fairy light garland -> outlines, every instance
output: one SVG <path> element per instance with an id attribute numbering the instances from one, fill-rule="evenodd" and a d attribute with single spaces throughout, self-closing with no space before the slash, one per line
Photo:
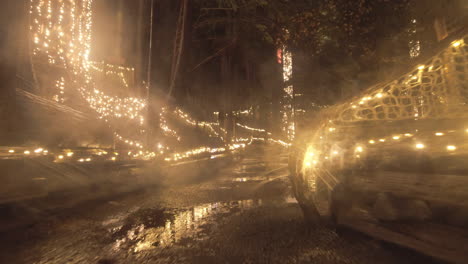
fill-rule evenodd
<path id="1" fill-rule="evenodd" d="M 41 64 L 45 61 L 52 67 L 57 67 L 66 71 L 56 71 L 62 74 L 53 81 L 54 90 L 51 98 L 60 103 L 66 103 L 67 97 L 77 91 L 88 104 L 91 109 L 95 110 L 99 118 L 109 123 L 112 128 L 120 126 L 128 126 L 128 121 L 135 122 L 140 126 L 144 125 L 144 115 L 147 104 L 146 100 L 133 97 L 120 97 L 107 95 L 101 90 L 97 88 L 90 71 L 97 68 L 96 64 L 90 61 L 92 21 L 92 6 L 93 0 L 31 0 L 31 6 L 30 10 L 31 20 L 30 30 L 32 38 L 32 44 L 33 64 Z M 105 65 L 111 74 L 115 74 L 122 79 L 122 86 L 129 87 L 128 82 L 124 76 L 123 72 L 133 72 L 135 69 L 118 66 Z M 124 142 L 128 142 L 129 147 L 137 145 L 131 143 L 137 140 L 124 139 L 120 134 L 117 138 Z M 52 91 L 46 91 L 47 95 Z"/>
<path id="2" fill-rule="evenodd" d="M 285 134 L 290 141 L 294 140 L 295 134 L 295 125 L 294 121 L 295 117 L 293 102 L 294 104 L 294 88 L 292 84 L 290 84 L 293 72 L 293 64 L 292 53 L 284 47 L 282 52 L 283 74 L 283 80 L 286 85 L 284 89 L 283 103 L 282 108 L 282 129 Z"/>
<path id="3" fill-rule="evenodd" d="M 156 152 L 147 151 L 141 140 L 126 138 L 123 134 L 136 133 L 128 131 L 128 122 L 136 122 L 137 128 L 141 130 L 145 122 L 144 116 L 148 104 L 146 99 L 134 97 L 126 97 L 112 96 L 97 87 L 92 71 L 102 73 L 120 79 L 122 87 L 129 88 L 129 82 L 127 76 L 134 73 L 134 68 L 94 62 L 90 61 L 92 24 L 92 8 L 93 0 L 30 0 L 30 14 L 31 18 L 30 31 L 32 43 L 31 52 L 33 56 L 33 66 L 39 71 L 43 71 L 43 67 L 37 66 L 46 64 L 58 74 L 46 77 L 51 79 L 49 86 L 46 82 L 42 87 L 53 87 L 53 89 L 45 91 L 45 95 L 60 103 L 66 104 L 68 98 L 77 94 L 81 96 L 91 109 L 97 113 L 98 117 L 108 123 L 113 130 L 114 138 L 134 150 L 127 153 L 128 157 L 144 159 L 151 159 L 157 156 Z M 239 139 L 226 147 L 216 148 L 203 147 L 185 152 L 171 154 L 170 160 L 178 160 L 192 157 L 206 153 L 219 153 L 242 148 L 251 143 L 254 139 Z M 198 126 L 206 128 L 210 136 L 219 138 L 224 141 L 220 133 L 227 133 L 217 124 L 203 121 L 199 122 L 194 120 L 186 113 L 178 108 L 173 112 L 186 123 L 192 126 Z M 73 152 L 61 153 L 56 156 L 57 161 L 73 160 L 82 163 L 89 163 L 95 160 L 89 155 L 78 157 Z M 166 116 L 168 111 L 164 108 L 161 114 L 161 129 L 165 134 L 175 137 L 178 141 L 182 140 L 176 131 L 168 127 Z M 31 149 L 22 151 L 22 155 L 30 157 L 40 154 L 44 156 L 44 150 L 37 152 Z M 251 115 L 252 109 L 237 112 L 236 114 Z M 266 131 L 237 124 L 251 131 Z M 158 154 L 163 155 L 166 148 L 162 144 Z M 107 157 L 112 161 L 118 160 L 117 155 Z M 13 148 L 7 153 L 18 155 Z M 116 132 L 118 127 L 125 128 L 120 130 L 125 133 Z M 219 132 L 214 128 L 218 126 Z"/>
<path id="4" fill-rule="evenodd" d="M 217 137 L 221 139 L 222 141 L 222 137 L 213 127 L 213 125 L 217 125 L 218 124 L 201 121 L 196 121 L 190 117 L 190 115 L 186 113 L 182 110 L 178 108 L 173 112 L 186 123 L 192 126 L 199 126 L 207 128 L 209 133 L 211 137 Z"/>
<path id="5" fill-rule="evenodd" d="M 166 116 L 168 112 L 166 107 L 163 107 L 160 114 L 160 127 L 164 134 L 176 138 L 178 142 L 179 140 L 180 142 L 181 138 L 177 133 L 176 131 L 168 127 Z"/>

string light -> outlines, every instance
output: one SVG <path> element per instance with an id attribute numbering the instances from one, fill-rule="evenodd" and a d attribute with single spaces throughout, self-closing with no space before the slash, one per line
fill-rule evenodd
<path id="1" fill-rule="evenodd" d="M 37 154 L 38 154 L 42 152 L 43 152 L 43 148 L 39 148 L 33 151 Z"/>
<path id="2" fill-rule="evenodd" d="M 283 77 L 283 81 L 286 85 L 284 88 L 284 93 L 281 112 L 282 112 L 282 130 L 286 133 L 288 140 L 292 141 L 295 136 L 295 121 L 294 123 L 295 116 L 293 103 L 294 95 L 294 87 L 290 83 L 293 73 L 293 63 L 292 52 L 283 47 L 282 52 Z"/>
<path id="3" fill-rule="evenodd" d="M 462 43 L 462 41 L 460 40 L 458 41 L 456 41 L 452 43 L 452 46 L 456 48 L 460 46 Z"/>
<path id="4" fill-rule="evenodd" d="M 455 151 L 457 149 L 456 146 L 452 145 L 448 145 L 447 148 L 448 151 Z"/>
<path id="5" fill-rule="evenodd" d="M 51 66 L 63 68 L 69 73 L 64 71 L 54 80 L 55 92 L 51 99 L 63 104 L 66 100 L 67 88 L 74 88 L 85 100 L 91 109 L 95 110 L 99 117 L 113 127 L 124 126 L 128 129 L 128 121 L 136 121 L 141 127 L 144 123 L 144 115 L 147 103 L 145 99 L 130 97 L 120 97 L 107 95 L 101 90 L 97 88 L 90 71 L 92 69 L 99 70 L 97 64 L 88 60 L 91 48 L 92 14 L 92 6 L 93 0 L 70 0 L 66 1 L 44 0 L 31 0 L 31 24 L 30 28 L 33 41 L 33 64 L 42 63 L 44 56 Z M 104 66 L 110 74 L 114 74 L 122 80 L 122 87 L 128 87 L 128 82 L 125 77 L 125 73 L 129 72 L 133 73 L 135 69 L 107 64 Z M 131 132 L 132 136 L 139 134 Z M 122 122 L 117 121 L 122 118 Z"/>
<path id="6" fill-rule="evenodd" d="M 175 138 L 179 141 L 181 140 L 181 138 L 177 133 L 175 130 L 169 128 L 168 124 L 167 123 L 166 115 L 168 114 L 167 108 L 165 107 L 164 106 L 161 110 L 160 117 L 160 127 L 165 134 L 171 136 Z"/>
<path id="7" fill-rule="evenodd" d="M 45 82 L 44 87 L 53 87 L 53 90 L 47 92 L 53 100 L 59 103 L 66 103 L 68 97 L 77 93 L 97 115 L 99 119 L 107 123 L 113 130 L 114 137 L 129 148 L 139 150 L 131 153 L 131 157 L 145 159 L 154 158 L 156 153 L 146 150 L 141 140 L 135 139 L 142 136 L 140 132 L 144 123 L 148 103 L 146 99 L 128 96 L 123 97 L 110 95 L 97 85 L 95 75 L 99 73 L 120 80 L 120 85 L 125 88 L 129 87 L 129 77 L 135 72 L 134 68 L 90 61 L 92 22 L 92 6 L 93 0 L 30 0 L 30 6 L 31 21 L 30 28 L 32 43 L 33 66 L 40 70 L 36 65 L 44 65 L 44 61 L 54 68 L 59 68 L 64 70 L 50 77 L 50 85 Z M 196 121 L 180 109 L 176 109 L 175 114 L 192 126 L 200 126 L 206 128 L 210 136 L 219 138 L 223 141 L 222 133 L 228 133 L 216 123 L 202 122 Z M 197 155 L 203 153 L 215 153 L 242 148 L 254 141 L 243 140 L 242 144 L 236 138 L 235 143 L 229 145 L 225 148 L 210 148 L 204 147 L 176 155 L 177 158 Z M 161 117 L 161 129 L 166 133 L 180 139 L 175 130 L 169 128 L 166 118 L 167 111 L 164 107 Z M 286 61 L 285 66 L 286 73 L 285 78 L 290 78 L 292 73 L 292 62 Z M 73 152 L 68 152 L 55 156 L 60 160 L 74 156 Z M 253 112 L 252 107 L 248 110 L 241 110 L 234 113 L 237 115 L 249 115 Z M 91 162 L 93 158 L 87 157 L 77 157 L 77 162 Z M 262 129 L 257 129 L 239 124 L 238 125 L 252 131 L 269 133 Z M 291 145 L 281 140 L 268 139 L 270 141 L 286 146 Z M 33 151 L 38 154 L 48 154 L 47 150 L 41 148 Z M 292 87 L 287 87 L 285 91 L 289 97 L 293 96 Z M 108 155 L 105 152 L 99 152 L 98 156 Z M 133 140 L 123 135 L 134 135 Z M 293 134 L 294 124 L 289 127 Z M 133 122 L 139 126 L 128 126 Z M 29 155 L 31 151 L 25 151 L 24 155 Z M 160 148 L 160 155 L 165 152 Z M 114 161 L 116 157 L 109 157 Z"/>
<path id="8" fill-rule="evenodd" d="M 185 113 L 184 111 L 179 108 L 175 108 L 177 109 L 173 112 L 186 123 L 192 126 L 199 126 L 204 127 L 208 129 L 208 132 L 211 137 L 217 137 L 223 140 L 222 137 L 213 127 L 215 124 L 207 122 L 202 121 L 198 122 L 191 118 L 189 114 Z"/>

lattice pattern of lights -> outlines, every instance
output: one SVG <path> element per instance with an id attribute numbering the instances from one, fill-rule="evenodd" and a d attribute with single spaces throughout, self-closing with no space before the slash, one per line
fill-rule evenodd
<path id="1" fill-rule="evenodd" d="M 446 48 L 423 64 L 417 66 L 410 72 L 392 81 L 371 87 L 359 96 L 348 101 L 325 109 L 321 114 L 322 120 L 315 133 L 309 141 L 307 146 L 314 149 L 314 159 L 307 158 L 308 153 L 304 153 L 303 174 L 312 190 L 321 173 L 332 170 L 334 166 L 344 168 L 348 165 L 354 166 L 365 160 L 368 151 L 372 150 L 377 151 L 387 147 L 393 150 L 398 147 L 401 151 L 410 152 L 431 152 L 443 155 L 467 153 L 466 144 L 460 144 L 459 140 L 465 140 L 467 128 L 441 131 L 419 131 L 416 126 L 412 131 L 404 133 L 395 133 L 384 136 L 356 139 L 349 128 L 364 128 L 360 125 L 365 123 L 366 129 L 371 129 L 373 124 L 378 127 L 382 121 L 419 120 L 458 120 L 467 118 L 468 89 L 466 83 L 466 77 L 468 73 L 468 35 L 463 38 L 453 42 Z M 332 174 L 328 173 L 327 177 L 334 178 Z M 406 123 L 405 127 L 411 127 L 410 123 Z"/>

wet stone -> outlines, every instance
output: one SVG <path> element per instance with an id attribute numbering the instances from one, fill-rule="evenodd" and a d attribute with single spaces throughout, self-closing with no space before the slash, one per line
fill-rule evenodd
<path id="1" fill-rule="evenodd" d="M 267 174 L 278 169 L 281 155 L 276 152 L 253 149 L 247 151 L 244 161 L 233 164 L 214 175 L 205 175 L 199 182 L 181 183 L 169 183 L 155 187 L 149 187 L 143 192 L 126 196 L 112 197 L 107 201 L 96 202 L 89 206 L 82 206 L 58 216 L 52 216 L 27 229 L 19 230 L 0 237 L 0 263 L 26 264 L 33 263 L 61 264 L 96 263 L 100 264 L 167 263 L 310 263 L 408 264 L 432 264 L 423 257 L 411 257 L 396 250 L 388 250 L 370 243 L 368 238 L 358 234 L 340 236 L 332 229 L 311 227 L 306 224 L 299 206 L 292 194 L 288 177 L 282 172 Z M 273 155 L 262 155 L 266 153 L 276 153 Z"/>

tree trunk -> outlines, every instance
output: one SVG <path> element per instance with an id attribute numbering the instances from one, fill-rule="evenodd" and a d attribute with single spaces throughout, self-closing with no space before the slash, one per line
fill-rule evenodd
<path id="1" fill-rule="evenodd" d="M 16 104 L 16 91 L 19 81 L 17 77 L 18 72 L 29 66 L 28 53 L 28 43 L 27 8 L 26 1 L 16 0 L 8 0 L 2 3 L 3 8 L 0 15 L 0 113 L 0 145 L 14 145 L 19 143 L 21 131 L 18 131 L 18 120 L 19 116 Z M 29 80 L 28 76 L 20 76 Z"/>

